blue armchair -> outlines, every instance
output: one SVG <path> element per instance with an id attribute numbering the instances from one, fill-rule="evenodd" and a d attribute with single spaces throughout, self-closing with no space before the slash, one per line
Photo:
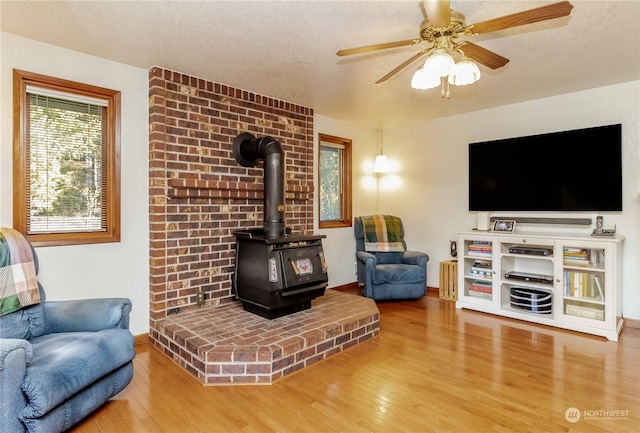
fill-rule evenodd
<path id="1" fill-rule="evenodd" d="M 84 418 L 126 387 L 133 377 L 134 337 L 128 329 L 131 303 L 128 299 L 121 298 L 62 301 L 47 301 L 42 286 L 38 283 L 40 303 L 0 316 L 0 433 L 38 432 L 52 433 L 65 431 Z M 31 248 L 35 262 L 36 274 L 38 265 L 35 250 Z"/>
<path id="2" fill-rule="evenodd" d="M 357 280 L 364 296 L 377 300 L 408 299 L 416 299 L 425 295 L 426 290 L 428 254 L 420 252 L 406 250 L 407 246 L 404 237 L 404 228 L 402 222 L 398 217 L 390 216 L 375 215 L 369 216 L 356 217 L 354 221 L 354 232 L 356 240 Z M 373 248 L 382 242 L 372 242 L 368 235 L 373 231 L 365 226 L 371 221 L 377 218 L 379 222 L 378 230 L 386 231 L 384 223 L 393 224 L 394 232 L 390 230 L 388 237 L 384 237 L 386 248 Z"/>

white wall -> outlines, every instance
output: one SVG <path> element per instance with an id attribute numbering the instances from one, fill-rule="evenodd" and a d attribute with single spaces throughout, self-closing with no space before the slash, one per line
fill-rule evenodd
<path id="1" fill-rule="evenodd" d="M 439 286 L 438 266 L 440 261 L 449 259 L 449 240 L 456 240 L 458 232 L 472 229 L 477 223 L 477 214 L 468 212 L 467 144 L 473 142 L 550 132 L 617 123 L 622 123 L 623 157 L 623 212 L 603 212 L 605 227 L 612 228 L 615 224 L 619 234 L 625 236 L 623 251 L 623 316 L 640 320 L 639 272 L 640 252 L 639 221 L 640 217 L 640 81 L 628 83 L 559 96 L 393 128 L 385 129 L 385 153 L 398 164 L 393 187 L 380 190 L 380 210 L 384 213 L 393 213 L 402 217 L 405 224 L 409 248 L 429 252 L 428 286 Z M 565 214 L 551 213 L 509 213 L 530 216 L 589 217 L 595 219 L 596 213 Z M 534 225 L 517 229 L 558 232 L 570 230 L 566 227 Z M 589 234 L 594 227 L 580 228 L 572 225 L 571 231 Z M 438 100 L 433 103 L 448 103 Z"/>
<path id="2" fill-rule="evenodd" d="M 579 128 L 621 122 L 623 126 L 624 178 L 624 212 L 604 214 L 606 227 L 617 225 L 618 232 L 625 236 L 623 288 L 625 318 L 640 319 L 639 275 L 640 239 L 639 229 L 640 215 L 640 81 L 618 85 L 430 121 L 384 129 L 384 153 L 390 156 L 393 172 L 376 179 L 372 173 L 373 160 L 378 152 L 377 130 L 315 114 L 315 145 L 317 158 L 317 136 L 320 132 L 353 140 L 353 216 L 378 212 L 400 215 L 405 223 L 409 248 L 430 253 L 428 286 L 438 287 L 438 263 L 449 258 L 449 241 L 457 239 L 457 232 L 473 228 L 477 215 L 467 212 L 467 146 L 470 142 Z M 122 94 L 122 237 L 121 243 L 81 246 L 37 248 L 41 264 L 40 279 L 44 285 L 49 299 L 58 300 L 91 297 L 123 296 L 132 299 L 134 308 L 131 318 L 131 331 L 137 335 L 148 332 L 148 80 L 147 71 L 0 32 L 1 55 L 0 62 L 0 226 L 12 226 L 12 68 L 20 69 L 121 90 Z M 333 287 L 354 282 L 355 244 L 352 228 L 319 230 L 315 231 L 328 237 L 323 242 L 329 266 L 329 285 Z"/>
<path id="3" fill-rule="evenodd" d="M 12 227 L 12 68 L 18 69 L 109 88 L 121 91 L 121 243 L 37 248 L 40 265 L 40 279 L 50 300 L 109 297 L 129 297 L 134 305 L 129 328 L 135 336 L 149 331 L 148 263 L 149 233 L 148 224 L 148 77 L 147 71 L 56 47 L 1 32 L 0 95 L 0 117 L 1 125 L 0 140 L 0 225 Z"/>
<path id="4" fill-rule="evenodd" d="M 376 213 L 376 180 L 372 173 L 373 162 L 377 153 L 378 140 L 377 130 L 355 125 L 351 123 L 316 114 L 314 118 L 314 173 L 317 173 L 318 141 L 318 134 L 323 134 L 335 136 L 352 140 L 352 212 L 353 216 Z M 323 247 L 328 266 L 329 288 L 356 282 L 355 269 L 355 240 L 353 227 L 318 230 L 318 217 L 314 221 L 314 232 L 328 236 L 323 241 Z M 318 193 L 314 197 L 314 214 L 318 216 Z M 319 191 L 316 175 L 314 186 L 315 192 Z"/>

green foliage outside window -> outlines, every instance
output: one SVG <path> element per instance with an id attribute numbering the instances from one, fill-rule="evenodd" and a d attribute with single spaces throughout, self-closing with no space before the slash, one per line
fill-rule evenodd
<path id="1" fill-rule="evenodd" d="M 103 107 L 61 99 L 36 95 L 29 95 L 30 106 L 29 113 L 29 191 L 30 232 L 38 232 L 87 230 L 101 230 L 102 198 Z"/>
<path id="2" fill-rule="evenodd" d="M 352 227 L 351 203 L 351 151 L 352 141 L 344 138 L 319 133 L 318 166 L 318 209 L 319 229 Z"/>
<path id="3" fill-rule="evenodd" d="M 319 181 L 320 191 L 320 221 L 332 221 L 339 220 L 341 216 L 341 166 L 342 152 L 340 148 L 329 146 L 321 146 L 320 153 L 320 177 Z"/>

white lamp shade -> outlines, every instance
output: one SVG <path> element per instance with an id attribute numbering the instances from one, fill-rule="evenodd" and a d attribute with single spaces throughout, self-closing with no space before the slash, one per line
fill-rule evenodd
<path id="1" fill-rule="evenodd" d="M 421 90 L 434 88 L 440 85 L 440 77 L 434 76 L 430 79 L 424 71 L 424 67 L 420 67 L 414 74 L 412 78 L 411 84 L 412 88 Z"/>
<path id="2" fill-rule="evenodd" d="M 455 64 L 454 60 L 451 55 L 442 49 L 436 49 L 427 58 L 424 65 L 424 71 L 430 78 L 434 76 L 439 77 L 444 77 L 449 75 Z"/>
<path id="3" fill-rule="evenodd" d="M 388 159 L 386 155 L 378 155 L 376 158 L 374 165 L 374 172 L 377 173 L 387 173 L 389 170 L 389 163 Z"/>
<path id="4" fill-rule="evenodd" d="M 471 84 L 478 80 L 481 75 L 478 66 L 472 61 L 465 57 L 463 57 L 460 61 L 455 64 L 448 79 L 450 84 L 458 86 Z"/>

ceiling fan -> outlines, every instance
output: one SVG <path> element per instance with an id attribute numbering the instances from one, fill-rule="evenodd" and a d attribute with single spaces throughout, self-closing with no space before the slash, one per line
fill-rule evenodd
<path id="1" fill-rule="evenodd" d="M 420 89 L 433 88 L 442 85 L 442 97 L 449 97 L 449 84 L 464 85 L 476 81 L 480 76 L 480 71 L 473 61 L 492 69 L 500 68 L 508 63 L 509 59 L 473 43 L 467 40 L 457 40 L 461 37 L 478 35 L 561 17 L 569 15 L 573 7 L 568 1 L 564 1 L 473 24 L 467 25 L 463 14 L 450 8 L 450 0 L 423 0 L 427 17 L 420 26 L 419 38 L 365 46 L 337 51 L 338 57 L 406 46 L 421 46 L 420 51 L 378 80 L 376 84 L 384 82 L 423 56 L 427 56 L 425 63 L 413 76 L 412 87 Z M 459 61 L 455 63 L 454 56 L 458 57 Z"/>

